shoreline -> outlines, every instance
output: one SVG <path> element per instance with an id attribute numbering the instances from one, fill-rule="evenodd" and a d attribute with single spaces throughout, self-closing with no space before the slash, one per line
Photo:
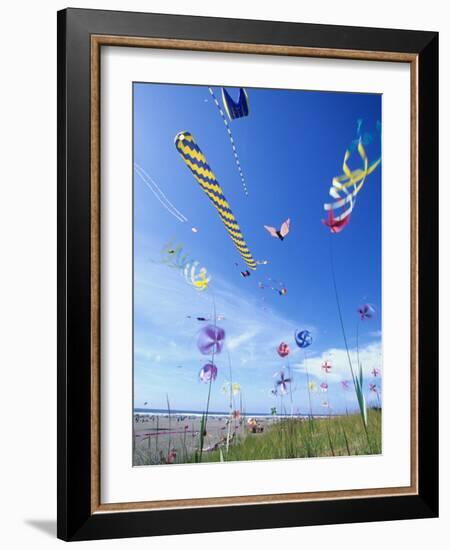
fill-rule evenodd
<path id="1" fill-rule="evenodd" d="M 182 417 L 186 419 L 194 419 L 201 418 L 204 414 L 203 412 L 195 411 L 171 410 L 170 415 L 168 410 L 135 408 L 133 411 L 133 416 L 146 417 L 162 417 L 167 418 L 170 416 L 171 418 Z M 297 419 L 307 419 L 311 417 L 315 419 L 327 418 L 329 417 L 334 418 L 346 416 L 346 413 L 319 414 L 313 413 L 311 416 L 309 413 L 287 414 L 289 413 L 273 415 L 269 413 L 251 413 L 241 412 L 241 418 L 253 418 L 269 420 L 274 419 L 292 418 Z M 216 419 L 227 418 L 231 416 L 230 412 L 212 411 L 214 412 L 208 412 L 208 419 L 212 418 Z"/>

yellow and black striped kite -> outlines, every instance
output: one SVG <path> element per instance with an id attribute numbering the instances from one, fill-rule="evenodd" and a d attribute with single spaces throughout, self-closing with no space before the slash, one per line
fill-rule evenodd
<path id="1" fill-rule="evenodd" d="M 204 155 L 196 143 L 192 135 L 186 131 L 181 131 L 175 137 L 175 145 L 182 158 L 205 193 L 209 198 L 216 209 L 231 239 L 245 262 L 250 269 L 255 270 L 257 265 L 246 244 L 239 226 L 224 195 L 222 190 Z"/>

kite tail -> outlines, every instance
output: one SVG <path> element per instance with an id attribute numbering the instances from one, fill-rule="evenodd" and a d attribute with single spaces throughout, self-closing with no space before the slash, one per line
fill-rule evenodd
<path id="1" fill-rule="evenodd" d="M 250 269 L 256 270 L 256 263 L 251 254 L 244 239 L 240 228 L 234 216 L 221 188 L 204 155 L 196 143 L 192 135 L 188 132 L 183 131 L 178 133 L 175 138 L 175 145 L 181 157 L 204 192 L 208 197 L 216 209 L 223 224 L 236 248 L 244 261 Z"/>
<path id="2" fill-rule="evenodd" d="M 241 164 L 233 136 L 231 130 L 230 126 L 218 101 L 211 87 L 209 87 L 209 92 L 218 110 L 226 129 L 229 138 L 235 161 L 236 165 L 241 181 L 244 191 L 245 195 L 248 196 L 248 191 L 245 178 L 241 166 Z M 224 100 L 224 105 L 227 110 L 227 113 L 230 119 L 235 118 L 228 110 L 226 102 Z M 223 92 L 227 93 L 224 89 Z M 248 115 L 248 109 L 247 112 Z"/>
<path id="3" fill-rule="evenodd" d="M 170 201 L 153 179 L 139 164 L 135 163 L 134 166 L 134 170 L 140 177 L 144 183 L 152 192 L 157 199 L 167 211 L 175 217 L 179 221 L 183 223 L 189 221 Z"/>

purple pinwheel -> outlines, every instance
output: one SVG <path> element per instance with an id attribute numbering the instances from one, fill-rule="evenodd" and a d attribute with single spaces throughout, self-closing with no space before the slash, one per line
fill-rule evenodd
<path id="1" fill-rule="evenodd" d="M 377 377 L 381 375 L 381 371 L 379 369 L 375 368 L 373 368 L 371 372 L 371 374 L 373 377 Z"/>
<path id="2" fill-rule="evenodd" d="M 373 305 L 367 303 L 359 307 L 357 311 L 359 315 L 361 320 L 364 320 L 372 318 L 375 314 L 375 309 Z"/>
<path id="3" fill-rule="evenodd" d="M 325 382 L 324 382 L 320 384 L 320 390 L 325 393 L 326 392 L 328 391 L 328 384 Z"/>
<path id="4" fill-rule="evenodd" d="M 280 389 L 279 390 L 281 394 L 282 395 L 286 394 L 288 389 L 288 384 L 292 383 L 291 382 L 291 378 L 285 378 L 284 372 L 280 372 L 280 379 L 276 381 L 276 387 Z"/>
<path id="5" fill-rule="evenodd" d="M 198 348 L 200 352 L 204 355 L 219 354 L 222 350 L 224 342 L 225 336 L 225 331 L 220 327 L 213 325 L 208 325 L 200 331 L 197 343 Z"/>
<path id="6" fill-rule="evenodd" d="M 321 367 L 324 372 L 328 374 L 331 369 L 332 369 L 332 365 L 327 361 L 324 361 L 324 362 Z"/>
<path id="7" fill-rule="evenodd" d="M 201 369 L 199 373 L 199 377 L 201 381 L 205 383 L 214 381 L 217 377 L 217 372 L 218 372 L 217 368 L 214 364 L 210 363 L 206 363 Z"/>
<path id="8" fill-rule="evenodd" d="M 374 393 L 378 393 L 377 385 L 373 383 L 370 383 L 369 386 L 369 391 L 373 392 Z"/>
<path id="9" fill-rule="evenodd" d="M 348 380 L 342 380 L 341 382 L 341 386 L 344 391 L 346 391 L 350 389 L 350 381 Z"/>

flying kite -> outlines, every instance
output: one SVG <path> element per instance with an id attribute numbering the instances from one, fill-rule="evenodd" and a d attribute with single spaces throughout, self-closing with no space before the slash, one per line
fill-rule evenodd
<path id="1" fill-rule="evenodd" d="M 271 283 L 268 285 L 270 289 L 274 291 L 281 296 L 283 296 L 287 294 L 287 290 L 283 283 L 276 280 L 270 277 L 267 277 L 267 280 Z M 267 287 L 266 286 L 262 281 L 258 282 L 258 287 L 263 290 Z"/>
<path id="2" fill-rule="evenodd" d="M 363 304 L 363 305 L 359 307 L 357 311 L 359 315 L 361 320 L 364 320 L 372 318 L 375 314 L 375 309 L 373 305 L 369 304 Z"/>
<path id="3" fill-rule="evenodd" d="M 244 239 L 240 228 L 235 218 L 219 184 L 204 155 L 189 132 L 183 131 L 177 134 L 175 138 L 175 145 L 181 157 L 190 170 L 197 181 L 216 209 L 231 239 L 244 261 L 250 269 L 256 270 L 256 263 L 251 254 Z"/>
<path id="4" fill-rule="evenodd" d="M 248 190 L 246 185 L 246 181 L 242 169 L 241 164 L 234 139 L 230 127 L 223 111 L 211 87 L 209 87 L 209 92 L 216 106 L 224 124 L 226 129 L 232 150 L 235 162 L 241 181 L 244 191 L 245 195 L 248 196 Z M 230 119 L 239 117 L 234 117 L 230 116 L 230 112 L 236 112 L 235 108 L 228 112 L 224 99 L 224 106 Z M 242 116 L 248 116 L 248 102 L 247 104 L 247 114 Z M 245 90 L 244 92 L 246 97 Z"/>
<path id="5" fill-rule="evenodd" d="M 186 281 L 193 286 L 197 290 L 202 291 L 206 290 L 211 279 L 211 276 L 207 276 L 207 272 L 204 267 L 197 269 L 199 262 L 196 261 L 191 264 L 188 263 L 184 269 L 184 276 Z"/>
<path id="6" fill-rule="evenodd" d="M 211 278 L 205 267 L 199 267 L 199 262 L 191 259 L 187 253 L 185 253 L 182 245 L 174 246 L 171 241 L 163 246 L 161 253 L 162 256 L 161 263 L 165 264 L 172 268 L 183 270 L 184 277 L 187 283 L 193 286 L 196 290 L 203 291 L 207 289 Z"/>
<path id="7" fill-rule="evenodd" d="M 222 88 L 222 99 L 225 110 L 230 120 L 245 117 L 249 115 L 249 105 L 247 91 L 243 88 L 239 88 L 239 97 L 237 102 L 235 102 L 225 88 Z"/>
<path id="8" fill-rule="evenodd" d="M 269 233 L 272 237 L 277 238 L 282 241 L 283 241 L 289 232 L 290 228 L 290 220 L 289 218 L 284 222 L 283 222 L 279 230 L 278 230 L 274 227 L 264 225 L 264 227 Z"/>
<path id="9" fill-rule="evenodd" d="M 241 276 L 244 278 L 250 277 L 251 274 L 249 270 L 248 269 L 243 271 L 239 269 Z M 234 266 L 235 265 L 238 269 L 239 268 L 239 264 L 235 262 Z"/>
<path id="10" fill-rule="evenodd" d="M 197 321 L 206 322 L 204 321 L 209 321 L 210 319 L 206 317 L 204 317 L 198 316 L 200 317 L 194 317 Z M 188 315 L 188 316 L 185 317 L 189 318 L 193 318 L 192 316 Z"/>
<path id="11" fill-rule="evenodd" d="M 171 241 L 165 244 L 164 244 L 161 250 L 161 263 L 168 265 L 168 267 L 179 269 L 184 269 L 192 260 L 186 252 L 181 244 L 177 245 Z"/>
<path id="12" fill-rule="evenodd" d="M 364 146 L 364 141 L 366 142 L 361 135 L 361 127 L 362 121 L 358 120 L 357 132 L 358 136 L 357 143 L 353 142 L 346 151 L 344 155 L 343 166 L 343 174 L 332 179 L 332 184 L 329 190 L 329 194 L 336 201 L 322 205 L 327 213 L 327 219 L 321 221 L 329 228 L 332 233 L 339 233 L 347 226 L 350 220 L 350 216 L 356 203 L 356 197 L 361 190 L 368 175 L 372 173 L 381 162 L 381 157 L 370 164 Z M 356 149 L 362 162 L 362 168 L 351 170 L 348 164 L 350 158 L 355 149 Z"/>

